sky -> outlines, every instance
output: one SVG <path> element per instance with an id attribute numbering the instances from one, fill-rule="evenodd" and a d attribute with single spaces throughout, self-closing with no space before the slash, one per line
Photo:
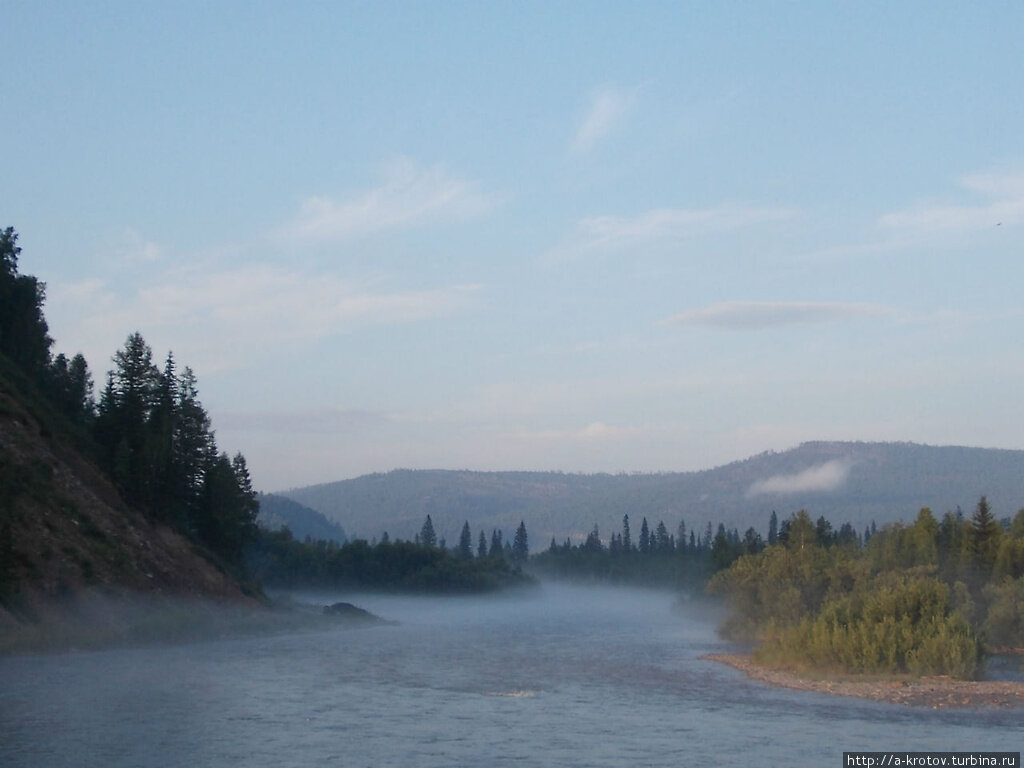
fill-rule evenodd
<path id="1" fill-rule="evenodd" d="M 19 232 L 20 271 L 45 280 L 53 352 L 84 353 L 100 390 L 115 351 L 138 330 L 161 362 L 168 353 L 194 370 L 221 449 L 245 454 L 257 489 L 273 491 L 401 468 L 647 472 L 700 470 L 811 440 L 905 441 L 1021 449 L 1024 437 L 1024 3 L 1016 2 L 333 2 L 0 2 L 5 41 L 0 76 L 0 225 Z"/>

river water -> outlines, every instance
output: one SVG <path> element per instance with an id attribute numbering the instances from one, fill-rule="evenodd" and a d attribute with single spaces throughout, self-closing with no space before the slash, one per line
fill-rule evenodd
<path id="1" fill-rule="evenodd" d="M 748 680 L 738 671 L 698 658 L 705 653 L 731 650 L 714 632 L 716 618 L 697 606 L 679 609 L 672 594 L 547 585 L 536 594 L 482 599 L 333 595 L 304 596 L 317 602 L 348 599 L 398 624 L 354 629 L 336 627 L 167 646 L 5 658 L 0 661 L 0 766 L 315 766 L 841 766 L 842 751 L 1020 751 L 1024 742 L 1024 714 L 1019 710 L 931 711 L 773 688 Z"/>

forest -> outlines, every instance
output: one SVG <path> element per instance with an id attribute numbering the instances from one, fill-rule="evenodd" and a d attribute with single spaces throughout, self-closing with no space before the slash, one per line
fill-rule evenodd
<path id="1" fill-rule="evenodd" d="M 139 332 L 130 333 L 122 349 L 115 352 L 98 401 L 95 397 L 93 377 L 83 355 L 52 354 L 53 343 L 44 314 L 45 284 L 33 276 L 18 273 L 18 235 L 10 226 L 0 233 L 0 375 L 4 384 L 43 419 L 47 431 L 59 431 L 59 437 L 103 471 L 128 505 L 186 535 L 212 561 L 236 578 L 244 579 L 242 554 L 245 546 L 255 539 L 258 504 L 244 456 L 230 457 L 218 449 L 209 415 L 199 401 L 197 378 L 187 366 L 179 374 L 177 362 L 169 352 L 161 369 L 154 363 L 152 351 Z M 0 580 L 12 582 L 16 553 L 12 534 L 15 496 L 31 490 L 32 479 L 19 472 L 6 455 L 0 453 L 0 543 L 4 557 Z M 3 583 L 0 592 L 7 593 L 16 585 Z"/>
<path id="2" fill-rule="evenodd" d="M 487 592 L 502 588 L 532 586 L 535 580 L 522 571 L 528 555 L 525 526 L 521 524 L 514 545 L 504 546 L 500 532 L 494 531 L 489 547 L 482 532 L 475 552 L 467 523 L 457 547 L 450 549 L 435 537 L 429 515 L 413 541 L 392 540 L 385 534 L 380 541 L 369 542 L 359 539 L 340 545 L 333 541 L 307 539 L 301 542 L 295 539 L 287 528 L 277 531 L 260 530 L 258 538 L 249 549 L 247 560 L 250 572 L 265 586 L 280 588 L 300 588 L 304 587 L 382 591 L 449 593 Z"/>
<path id="3" fill-rule="evenodd" d="M 971 517 L 949 511 L 938 520 L 930 509 L 922 508 L 913 524 L 889 524 L 860 545 L 856 540 L 822 535 L 830 526 L 821 519 L 816 525 L 804 510 L 793 516 L 779 542 L 757 553 L 743 555 L 711 578 L 707 590 L 726 599 L 732 613 L 723 630 L 729 638 L 756 644 L 756 656 L 762 663 L 789 668 L 860 674 L 938 674 L 971 680 L 982 671 L 985 654 L 1024 647 L 1024 509 L 1010 519 L 997 520 L 985 497 L 981 497 Z"/>

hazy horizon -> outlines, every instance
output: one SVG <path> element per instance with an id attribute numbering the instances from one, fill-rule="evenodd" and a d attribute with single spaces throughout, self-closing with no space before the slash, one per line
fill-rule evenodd
<path id="1" fill-rule="evenodd" d="M 925 444 L 1020 448 L 1024 262 L 1024 105 L 1017 99 L 1024 5 L 1009 3 L 812 6 L 785 4 L 297 4 L 256 7 L 235 2 L 165 6 L 114 1 L 98 7 L 50 2 L 9 4 L 5 10 L 8 50 L 0 82 L 8 117 L 0 127 L 5 174 L 0 225 L 18 230 L 22 270 L 47 282 L 46 314 L 57 352 L 84 352 L 100 390 L 113 353 L 138 329 L 161 363 L 168 351 L 194 369 L 221 448 L 244 453 L 258 489 L 294 488 L 399 468 L 605 472 L 697 471 L 812 440 L 908 441 Z"/>

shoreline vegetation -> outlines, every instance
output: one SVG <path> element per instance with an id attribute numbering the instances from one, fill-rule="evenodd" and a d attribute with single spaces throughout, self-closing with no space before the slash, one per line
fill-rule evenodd
<path id="1" fill-rule="evenodd" d="M 907 675 L 915 679 L 945 675 L 966 682 L 982 677 L 986 657 L 1000 648 L 1019 648 L 1024 631 L 1024 509 L 1012 519 L 997 520 L 982 495 L 972 518 L 948 512 L 939 520 L 925 507 L 912 525 L 892 524 L 872 534 L 863 545 L 832 535 L 830 522 L 821 517 L 815 524 L 804 509 L 785 522 L 760 553 L 742 556 L 711 578 L 707 590 L 724 598 L 731 614 L 720 631 L 725 638 L 754 646 L 754 660 L 772 669 L 811 669 L 820 674 L 861 675 L 865 678 Z"/>
<path id="2" fill-rule="evenodd" d="M 774 686 L 803 691 L 858 698 L 907 706 L 939 709 L 1000 707 L 1005 708 L 1024 706 L 1024 682 L 983 680 L 960 680 L 945 676 L 927 676 L 915 677 L 900 675 L 865 676 L 861 675 L 828 676 L 811 672 L 801 672 L 760 665 L 751 654 L 705 654 L 702 659 L 726 665 L 743 672 L 748 678 Z"/>

